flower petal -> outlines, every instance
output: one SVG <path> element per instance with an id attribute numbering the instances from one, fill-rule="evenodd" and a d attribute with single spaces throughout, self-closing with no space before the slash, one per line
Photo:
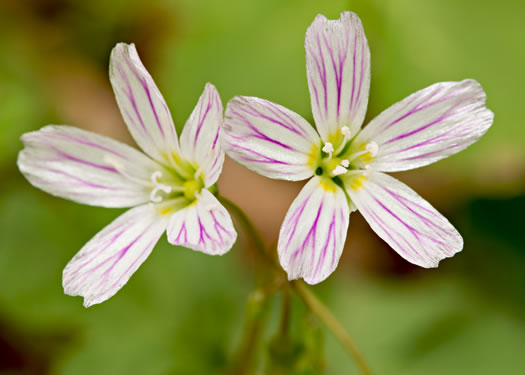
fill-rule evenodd
<path id="1" fill-rule="evenodd" d="M 327 278 L 336 268 L 344 246 L 349 222 L 349 206 L 345 195 L 342 189 L 331 182 L 323 182 L 319 177 L 315 176 L 305 185 L 298 196 L 294 201 L 288 211 L 281 227 L 278 245 L 280 263 L 287 273 L 290 280 L 302 278 L 309 284 L 316 284 Z"/>
<path id="2" fill-rule="evenodd" d="M 378 145 L 378 153 L 372 164 L 377 170 L 386 171 L 401 171 L 424 166 L 451 155 L 464 149 L 476 141 L 486 132 L 493 122 L 493 113 L 485 106 L 486 96 L 480 84 L 473 80 L 465 80 L 460 82 L 444 82 L 435 84 L 417 92 L 390 107 L 370 122 L 354 140 L 354 144 L 358 145 L 373 141 Z"/>
<path id="3" fill-rule="evenodd" d="M 370 79 L 370 52 L 361 21 L 355 13 L 349 12 L 343 12 L 338 20 L 328 20 L 322 15 L 318 15 L 307 30 L 305 40 L 307 73 L 314 119 L 322 139 L 326 141 L 343 126 L 347 126 L 353 135 L 357 132 L 362 124 L 365 116 L 368 102 Z"/>
<path id="4" fill-rule="evenodd" d="M 272 178 L 290 180 L 303 180 L 313 175 L 313 163 L 319 151 L 320 140 L 318 135 L 310 124 L 299 115 L 279 105 L 263 99 L 241 96 L 231 99 L 226 109 L 223 135 L 224 145 L 228 156 L 250 169 L 265 176 Z"/>
<path id="5" fill-rule="evenodd" d="M 203 92 L 196 106 L 185 125 L 181 135 L 180 142 L 181 151 L 185 158 L 193 161 L 198 164 L 205 176 L 205 186 L 208 187 L 214 184 L 217 180 L 221 172 L 224 159 L 224 153 L 220 144 L 219 136 L 223 120 L 223 106 L 219 94 L 213 84 L 207 83 Z"/>
<path id="6" fill-rule="evenodd" d="M 131 147 L 107 137 L 69 126 L 47 126 L 39 130 L 24 134 L 22 138 L 25 147 L 18 155 L 18 167 L 31 184 L 53 195 L 90 205 L 110 207 L 127 207 L 137 205 L 149 201 L 149 187 L 151 174 L 158 167 L 156 163 L 137 150 Z"/>
<path id="7" fill-rule="evenodd" d="M 233 245 L 237 237 L 232 221 L 228 212 L 214 196 L 208 190 L 203 189 L 198 199 L 189 206 L 174 213 L 170 219 L 167 232 L 169 242 L 175 245 L 179 245 L 211 255 L 221 255 L 227 252 Z"/>
<path id="8" fill-rule="evenodd" d="M 63 273 L 63 286 L 66 294 L 74 296 L 80 295 L 84 297 L 84 306 L 88 307 L 94 304 L 100 303 L 110 298 L 121 288 L 125 285 L 131 276 L 146 259 L 150 253 L 167 226 L 167 220 L 157 213 L 157 208 L 152 204 L 146 204 L 129 210 L 115 220 L 100 232 L 85 245 L 66 266 Z"/>
<path id="9" fill-rule="evenodd" d="M 372 173 L 359 187 L 349 188 L 347 191 L 352 201 L 376 233 L 405 259 L 412 263 L 426 268 L 437 267 L 440 260 L 452 256 L 463 248 L 462 237 L 446 218 L 410 188 L 396 179 L 380 172 Z"/>
<path id="10" fill-rule="evenodd" d="M 170 112 L 161 94 L 150 75 L 143 65 L 133 44 L 128 45 L 120 42 L 112 49 L 110 61 L 110 78 L 120 110 L 129 130 L 137 144 L 151 157 L 161 162 L 165 162 L 165 155 L 170 152 L 178 151 L 177 135 Z"/>

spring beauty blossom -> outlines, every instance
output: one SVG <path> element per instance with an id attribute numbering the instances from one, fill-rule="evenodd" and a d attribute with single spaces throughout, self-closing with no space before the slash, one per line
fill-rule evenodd
<path id="1" fill-rule="evenodd" d="M 492 124 L 494 114 L 485 107 L 485 92 L 475 80 L 438 83 L 416 92 L 382 112 L 365 127 L 361 128 L 367 108 L 370 83 L 370 52 L 360 19 L 353 12 L 343 12 L 338 20 L 328 20 L 319 14 L 307 30 L 305 40 L 307 75 L 313 115 L 317 131 L 301 116 L 277 104 L 259 98 L 242 96 L 233 98 L 228 104 L 225 115 L 223 136 L 226 153 L 239 163 L 267 177 L 295 181 L 310 178 L 290 207 L 281 226 L 278 244 L 279 260 L 290 279 L 302 278 L 310 284 L 320 283 L 335 270 L 343 249 L 351 212 L 358 209 L 376 233 L 407 261 L 423 267 L 436 267 L 441 259 L 452 256 L 463 248 L 463 239 L 450 223 L 426 201 L 404 184 L 382 172 L 403 171 L 427 165 L 462 150 L 480 138 Z"/>
<path id="2" fill-rule="evenodd" d="M 144 153 L 107 137 L 69 126 L 46 126 L 40 130 L 24 134 L 22 138 L 25 148 L 19 153 L 18 164 L 19 168 L 31 184 L 53 195 L 90 205 L 109 207 L 132 207 L 92 238 L 66 266 L 63 273 L 63 286 L 66 294 L 83 296 L 85 307 L 107 300 L 116 293 L 146 259 L 165 230 L 170 244 L 180 245 L 212 255 L 222 255 L 231 248 L 237 236 L 228 213 L 212 193 L 222 168 L 224 156 L 219 140 L 221 126 L 223 119 L 223 108 L 218 92 L 212 84 L 206 84 L 204 91 L 183 129 L 179 142 L 169 110 L 153 80 L 141 62 L 134 45 L 119 43 L 112 51 L 110 61 L 110 78 L 120 110 L 132 136 Z"/>

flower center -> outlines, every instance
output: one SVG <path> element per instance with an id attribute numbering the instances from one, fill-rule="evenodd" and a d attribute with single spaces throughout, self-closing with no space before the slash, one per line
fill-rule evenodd
<path id="1" fill-rule="evenodd" d="M 166 158 L 167 163 L 158 165 L 158 169 L 153 171 L 149 181 L 135 176 L 124 165 L 108 155 L 104 158 L 106 162 L 112 166 L 123 176 L 137 184 L 143 186 L 146 190 L 150 192 L 149 197 L 150 201 L 157 204 L 169 201 L 168 206 L 172 204 L 185 205 L 192 203 L 198 196 L 201 191 L 204 187 L 204 177 L 199 167 L 181 158 L 177 154 Z"/>
<path id="2" fill-rule="evenodd" d="M 188 165 L 177 164 L 177 169 L 170 167 L 165 168 L 163 172 L 159 170 L 153 172 L 151 176 L 151 181 L 153 185 L 150 195 L 150 200 L 154 203 L 158 203 L 169 200 L 176 199 L 182 199 L 189 203 L 197 199 L 200 192 L 204 187 L 204 181 L 203 176 L 199 169 L 194 166 L 187 163 Z M 182 176 L 178 172 L 181 166 L 186 173 Z"/>
<path id="3" fill-rule="evenodd" d="M 354 144 L 348 127 L 344 126 L 335 134 L 328 138 L 334 142 L 327 141 L 323 144 L 317 157 L 316 162 L 312 163 L 316 175 L 326 179 L 330 179 L 337 183 L 342 177 L 349 178 L 357 178 L 366 177 L 369 171 L 371 161 L 377 156 L 379 150 L 378 143 L 371 141 L 371 142 L 359 145 Z M 320 149 L 315 145 L 313 152 Z"/>

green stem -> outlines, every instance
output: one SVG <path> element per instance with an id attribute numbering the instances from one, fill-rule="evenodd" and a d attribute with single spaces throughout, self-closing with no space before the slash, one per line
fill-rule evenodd
<path id="1" fill-rule="evenodd" d="M 234 203 L 228 199 L 222 196 L 218 196 L 218 200 L 235 216 L 242 227 L 245 233 L 252 241 L 254 246 L 261 255 L 268 258 L 268 254 L 266 252 L 266 247 L 262 238 L 255 226 L 241 208 Z"/>
<path id="2" fill-rule="evenodd" d="M 246 306 L 245 319 L 244 327 L 242 337 L 238 348 L 229 368 L 225 374 L 228 375 L 247 375 L 253 372 L 255 356 L 260 338 L 264 330 L 268 315 L 270 304 L 269 296 L 275 292 L 269 289 L 265 290 L 258 289 L 251 293 Z"/>
<path id="3" fill-rule="evenodd" d="M 341 343 L 345 349 L 355 361 L 361 371 L 365 375 L 372 375 L 371 370 L 360 353 L 343 326 L 332 313 L 313 293 L 303 281 L 298 280 L 290 282 L 294 289 L 309 309 L 319 318 Z M 251 221 L 241 209 L 236 204 L 224 197 L 220 196 L 217 198 L 236 217 L 248 236 L 251 238 L 255 247 L 261 256 L 269 261 L 274 266 L 278 268 L 282 275 L 284 271 L 278 265 L 270 254 L 268 254 L 262 238 Z M 283 315 L 287 318 L 282 318 L 281 323 L 281 329 L 288 329 L 288 317 L 289 311 L 283 310 Z M 285 307 L 286 298 L 283 293 L 283 309 L 290 307 Z M 284 283 L 283 287 L 287 289 L 290 287 Z"/>
<path id="4" fill-rule="evenodd" d="M 245 320 L 243 332 L 239 346 L 228 370 L 226 375 L 245 375 L 253 373 L 253 363 L 255 359 L 259 341 L 263 333 L 267 320 L 268 312 L 270 305 L 269 297 L 280 289 L 280 285 L 276 284 L 273 277 L 269 279 L 265 272 L 267 263 L 270 258 L 266 251 L 266 247 L 262 238 L 255 226 L 244 212 L 234 203 L 228 199 L 222 196 L 218 196 L 218 200 L 226 207 L 241 226 L 244 232 L 252 243 L 256 250 L 256 255 L 264 262 L 256 262 L 255 279 L 256 289 L 251 293 L 246 306 Z"/>
<path id="5" fill-rule="evenodd" d="M 336 337 L 341 343 L 349 354 L 351 355 L 363 374 L 367 375 L 371 375 L 372 373 L 369 367 L 353 342 L 350 338 L 345 329 L 328 308 L 317 298 L 303 281 L 299 280 L 294 280 L 292 284 L 300 297 L 309 308 L 327 327 Z"/>
<path id="6" fill-rule="evenodd" d="M 291 297 L 289 284 L 285 283 L 282 288 L 282 306 L 281 310 L 280 331 L 281 336 L 287 336 L 289 330 L 289 326 L 291 309 Z"/>

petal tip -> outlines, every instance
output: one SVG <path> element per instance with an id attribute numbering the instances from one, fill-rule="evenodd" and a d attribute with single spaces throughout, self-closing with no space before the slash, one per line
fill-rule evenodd
<path id="1" fill-rule="evenodd" d="M 327 17 L 322 14 L 320 14 L 320 13 L 316 15 L 313 22 L 311 23 L 313 24 L 317 22 L 324 22 L 328 21 Z"/>
<path id="2" fill-rule="evenodd" d="M 216 86 L 210 82 L 206 82 L 204 89 L 205 90 L 212 90 L 217 91 Z"/>
<path id="3" fill-rule="evenodd" d="M 292 281 L 302 279 L 309 285 L 315 285 L 320 283 L 327 279 L 335 270 L 337 266 L 330 270 L 321 272 L 314 272 L 310 269 L 294 269 L 288 266 L 288 265 L 284 260 L 280 258 L 280 264 L 287 274 L 287 280 Z"/>
<path id="4" fill-rule="evenodd" d="M 189 249 L 195 251 L 201 252 L 207 255 L 217 256 L 221 256 L 229 252 L 233 246 L 235 242 L 238 234 L 234 231 L 231 241 L 225 242 L 224 246 L 216 247 L 211 247 L 193 243 L 189 242 L 182 242 L 178 241 L 174 238 L 170 237 L 168 232 L 168 242 L 175 246 L 181 246 Z"/>
<path id="5" fill-rule="evenodd" d="M 340 22 L 351 21 L 362 23 L 360 18 L 355 12 L 349 11 L 344 11 L 342 12 L 341 13 L 339 19 Z"/>

